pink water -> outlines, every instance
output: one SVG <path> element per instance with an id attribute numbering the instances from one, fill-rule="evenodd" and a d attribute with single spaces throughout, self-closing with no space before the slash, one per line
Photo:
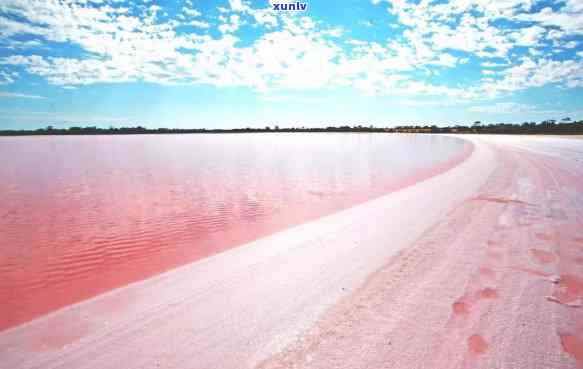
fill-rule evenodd
<path id="1" fill-rule="evenodd" d="M 0 330 L 22 323 L 56 309 L 242 244 L 278 231 L 355 205 L 432 176 L 457 164 L 471 153 L 472 146 L 458 139 L 435 136 L 402 136 L 377 134 L 234 134 L 230 135 L 162 135 L 0 138 L 0 154 L 4 161 L 0 169 L 0 324 Z"/>

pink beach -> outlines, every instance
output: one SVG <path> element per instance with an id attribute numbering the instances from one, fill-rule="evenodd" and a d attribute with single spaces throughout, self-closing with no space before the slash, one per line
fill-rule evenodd
<path id="1" fill-rule="evenodd" d="M 2 155 L 13 159 L 0 168 L 2 215 L 0 223 L 0 296 L 0 331 L 57 309 L 113 289 L 160 273 L 375 198 L 446 170 L 469 156 L 473 146 L 458 139 L 439 137 L 398 137 L 367 135 L 257 135 L 196 135 L 178 136 L 2 138 Z M 41 165 L 37 162 L 39 157 L 46 161 Z"/>
<path id="2" fill-rule="evenodd" d="M 44 182 L 44 195 L 31 179 L 26 157 L 12 169 L 3 168 L 3 207 L 2 290 L 4 331 L 0 332 L 1 368 L 348 368 L 583 368 L 583 141 L 548 137 L 394 135 L 392 139 L 409 145 L 433 139 L 432 150 L 442 150 L 439 161 L 423 155 L 387 170 L 375 160 L 391 153 L 373 150 L 348 157 L 341 165 L 354 171 L 348 175 L 323 171 L 326 152 L 306 148 L 293 164 L 311 156 L 314 173 L 304 167 L 296 172 L 277 155 L 260 162 L 251 172 L 275 162 L 269 171 L 226 189 L 223 180 L 243 177 L 220 171 L 200 183 L 175 173 L 199 173 L 197 167 L 186 167 L 171 160 L 132 170 L 114 154 L 118 148 L 100 143 L 112 157 L 94 161 L 94 167 L 66 169 L 84 180 L 63 179 L 59 184 Z M 215 190 L 232 199 L 216 226 L 211 220 L 217 205 L 192 210 L 207 217 L 207 237 L 192 231 L 176 219 L 193 219 L 189 209 L 196 203 L 190 188 Z M 240 187 L 253 188 L 253 205 L 236 211 L 231 203 L 240 204 Z M 86 207 L 78 218 L 79 208 L 58 208 L 60 196 L 82 200 Z M 71 143 L 46 140 L 46 149 L 59 151 Z M 148 143 L 127 141 L 121 147 L 134 153 Z M 169 147 L 178 147 L 182 157 L 197 146 L 168 142 Z M 30 261 L 30 266 L 21 270 L 12 266 L 14 256 Z M 46 173 L 60 173 L 58 164 L 47 159 Z M 86 197 L 108 184 L 107 192 L 89 202 Z M 281 166 L 295 178 L 272 176 Z M 22 239 L 15 256 L 3 250 Z M 358 135 L 344 142 L 345 148 L 367 137 Z M 50 238 L 68 228 L 67 239 Z M 297 216 L 287 217 L 282 209 L 292 209 Z M 18 151 L 18 143 L 11 143 L 5 150 Z M 87 145 L 88 155 L 96 155 L 94 146 Z M 51 302 L 52 291 L 64 291 Z M 147 174 L 153 168 L 164 175 Z M 47 281 L 39 285 L 34 276 Z M 250 148 L 246 142 L 240 152 Z"/>

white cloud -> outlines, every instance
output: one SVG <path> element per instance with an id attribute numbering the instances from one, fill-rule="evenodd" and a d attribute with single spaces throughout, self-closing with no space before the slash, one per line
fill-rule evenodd
<path id="1" fill-rule="evenodd" d="M 387 3 L 389 12 L 396 15 L 401 23 L 409 28 L 405 35 L 411 45 L 423 45 L 420 51 L 424 53 L 445 51 L 452 49 L 471 53 L 480 58 L 487 57 L 498 57 L 507 58 L 511 50 L 517 46 L 528 46 L 530 55 L 542 55 L 541 51 L 533 48 L 543 46 L 545 33 L 556 47 L 562 46 L 560 40 L 566 36 L 583 32 L 583 8 L 581 0 L 567 0 L 563 7 L 553 11 L 549 8 L 544 9 L 537 13 L 531 11 L 536 0 L 453 0 L 446 3 L 436 4 L 428 0 L 417 1 L 407 0 L 372 0 L 373 4 Z M 511 27 L 494 24 L 499 19 L 511 22 L 521 21 Z M 536 23 L 526 28 L 524 21 Z M 564 45 L 564 47 L 573 47 L 572 41 Z M 547 26 L 558 27 L 547 31 Z"/>
<path id="2" fill-rule="evenodd" d="M 458 58 L 446 53 L 444 53 L 439 55 L 437 60 L 435 61 L 430 62 L 430 64 L 440 65 L 449 67 L 453 67 L 457 65 Z"/>
<path id="3" fill-rule="evenodd" d="M 569 49 L 573 49 L 577 47 L 578 46 L 578 42 L 576 41 L 571 41 L 564 44 L 565 49 L 566 48 Z"/>
<path id="4" fill-rule="evenodd" d="M 478 113 L 495 114 L 504 114 L 521 113 L 528 112 L 534 109 L 533 107 L 523 104 L 516 103 L 512 102 L 504 102 L 500 103 L 490 104 L 490 105 L 473 106 L 466 109 L 470 112 Z"/>
<path id="5" fill-rule="evenodd" d="M 261 98 L 263 101 L 270 102 L 282 102 L 298 103 L 303 105 L 308 104 L 320 104 L 325 103 L 330 100 L 323 97 L 304 96 L 292 95 L 262 95 Z"/>
<path id="6" fill-rule="evenodd" d="M 244 1 L 240 0 L 229 0 L 229 3 L 232 10 L 238 12 L 242 12 L 251 10 L 251 9 Z"/>
<path id="7" fill-rule="evenodd" d="M 583 62 L 573 60 L 557 61 L 546 59 L 541 59 L 536 61 L 530 58 L 524 58 L 523 62 L 519 65 L 511 67 L 501 72 L 502 79 L 485 85 L 484 89 L 492 93 L 498 92 L 522 90 L 531 87 L 539 87 L 554 83 L 564 83 L 570 87 L 576 85 L 583 77 Z"/>
<path id="8" fill-rule="evenodd" d="M 92 59 L 83 59 L 85 60 L 62 58 L 45 58 L 35 55 L 27 57 L 16 56 L 5 58 L 0 62 L 4 64 L 25 66 L 28 72 L 32 74 L 36 74 L 46 78 L 49 83 L 60 85 L 81 85 L 102 82 L 124 82 L 136 80 L 136 72 L 131 70 L 129 67 L 125 69 L 120 65 L 111 61 L 103 61 Z"/>
<path id="9" fill-rule="evenodd" d="M 268 3 L 258 9 L 252 9 L 249 1 L 229 0 L 227 8 L 219 8 L 219 18 L 202 18 L 202 13 L 193 7 L 193 1 L 186 1 L 177 19 L 168 19 L 163 8 L 156 5 L 146 6 L 142 12 L 105 2 L 95 6 L 85 6 L 66 1 L 49 0 L 33 4 L 25 0 L 4 0 L 0 8 L 8 17 L 0 16 L 0 35 L 4 45 L 20 43 L 14 36 L 31 35 L 36 39 L 28 46 L 35 47 L 56 42 L 72 44 L 84 51 L 74 58 L 35 55 L 39 51 L 2 58 L 0 63 L 23 68 L 28 73 L 44 77 L 49 83 L 62 86 L 143 81 L 165 84 L 209 84 L 217 86 L 243 86 L 262 91 L 273 89 L 305 89 L 352 86 L 368 94 L 402 94 L 439 95 L 458 98 L 472 98 L 495 95 L 556 82 L 565 87 L 579 86 L 582 78 L 580 61 L 570 60 L 555 61 L 542 57 L 538 47 L 553 43 L 558 50 L 579 47 L 571 37 L 578 27 L 570 23 L 582 10 L 577 0 L 568 0 L 560 10 L 525 14 L 535 1 L 513 0 L 455 0 L 437 5 L 428 0 L 372 0 L 398 17 L 404 31 L 385 41 L 373 42 L 361 39 L 337 40 L 346 34 L 345 30 L 305 15 L 287 15 L 272 11 Z M 416 71 L 429 76 L 437 76 L 446 68 L 453 68 L 481 58 L 504 60 L 504 64 L 484 61 L 482 67 L 498 67 L 497 72 L 485 70 L 483 79 L 472 86 L 457 86 L 434 84 L 412 77 Z M 526 15 L 534 24 L 511 30 L 495 25 L 494 19 L 521 20 Z M 244 24 L 260 30 L 256 39 L 239 39 Z M 518 60 L 513 49 L 517 46 L 529 47 L 530 58 Z M 556 16 L 564 17 L 568 22 L 550 29 L 546 28 Z M 178 30 L 183 25 L 192 25 L 188 34 Z M 23 17 L 29 22 L 15 22 Z"/>
<path id="10" fill-rule="evenodd" d="M 203 14 L 199 11 L 198 10 L 186 7 L 182 7 L 184 8 L 182 9 L 185 14 L 192 17 L 198 17 L 202 15 Z"/>
<path id="11" fill-rule="evenodd" d="M 532 26 L 532 27 L 520 29 L 520 30 L 512 34 L 515 40 L 517 45 L 526 46 L 534 46 L 539 44 L 543 36 L 546 32 L 545 28 L 538 26 Z"/>
<path id="12" fill-rule="evenodd" d="M 494 104 L 474 106 L 467 108 L 468 112 L 492 115 L 506 115 L 519 114 L 522 116 L 529 115 L 533 116 L 537 115 L 548 116 L 555 116 L 570 115 L 575 112 L 558 109 L 542 109 L 538 107 L 526 104 L 511 102 L 499 102 Z"/>
<path id="13" fill-rule="evenodd" d="M 402 100 L 395 101 L 397 105 L 415 108 L 431 107 L 434 108 L 447 108 L 460 105 L 467 103 L 462 100 L 449 99 L 443 100 L 435 100 L 413 99 L 406 99 Z"/>
<path id="14" fill-rule="evenodd" d="M 505 63 L 486 62 L 483 62 L 482 61 L 481 66 L 486 67 L 494 68 L 495 67 L 506 67 L 509 65 Z"/>
<path id="15" fill-rule="evenodd" d="M 552 40 L 556 42 L 565 37 L 567 34 L 563 31 L 555 29 L 552 29 L 548 32 L 547 37 L 547 38 Z"/>
<path id="16" fill-rule="evenodd" d="M 0 85 L 6 85 L 11 84 L 15 82 L 15 78 L 19 75 L 15 72 L 11 72 L 0 70 Z"/>
<path id="17" fill-rule="evenodd" d="M 191 20 L 193 21 L 188 22 L 188 24 L 194 26 L 194 27 L 203 28 L 210 28 L 210 24 L 204 21 L 195 20 Z"/>
<path id="18" fill-rule="evenodd" d="M 275 27 L 279 24 L 278 18 L 271 9 L 255 9 L 251 14 L 254 18 L 258 25 L 266 27 L 267 29 L 271 29 Z"/>
<path id="19" fill-rule="evenodd" d="M 221 33 L 231 33 L 237 31 L 241 25 L 241 17 L 236 14 L 232 14 L 228 19 L 228 21 L 220 25 L 218 28 Z"/>
<path id="20" fill-rule="evenodd" d="M 45 35 L 49 32 L 41 27 L 24 23 L 19 22 L 0 16 L 0 37 L 5 38 L 15 35 L 20 34 L 32 34 Z"/>
<path id="21" fill-rule="evenodd" d="M 41 48 L 46 49 L 43 44 L 43 43 L 37 40 L 31 40 L 23 41 L 10 39 L 0 40 L 0 45 L 6 49 L 15 50 L 23 50 L 36 49 Z"/>
<path id="22" fill-rule="evenodd" d="M 19 93 L 9 92 L 1 92 L 0 90 L 0 98 L 17 98 L 36 99 L 46 99 L 46 97 L 37 95 Z"/>
<path id="23" fill-rule="evenodd" d="M 536 22 L 544 26 L 551 26 L 558 27 L 568 34 L 578 35 L 583 34 L 583 12 L 580 6 L 574 5 L 574 1 L 570 1 L 566 7 L 558 11 L 554 11 L 549 7 L 543 9 L 537 13 L 533 13 L 516 15 L 514 19 L 525 21 Z"/>
<path id="24" fill-rule="evenodd" d="M 22 110 L 11 109 L 7 110 L 1 110 L 0 113 L 10 116 L 14 121 L 26 122 L 43 123 L 47 125 L 55 124 L 58 125 L 69 125 L 82 124 L 86 125 L 97 124 L 101 124 L 122 125 L 135 120 L 129 117 L 108 116 L 85 114 L 79 115 L 55 112 L 40 111 Z"/>

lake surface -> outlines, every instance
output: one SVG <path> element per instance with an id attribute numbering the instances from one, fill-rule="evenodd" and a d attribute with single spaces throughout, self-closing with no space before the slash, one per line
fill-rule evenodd
<path id="1" fill-rule="evenodd" d="M 471 153 L 472 145 L 456 138 L 429 135 L 268 133 L 262 134 L 19 137 L 0 139 L 0 153 L 3 162 L 0 171 L 0 330 L 22 323 L 56 309 L 270 234 L 350 207 L 439 173 L 457 164 Z"/>

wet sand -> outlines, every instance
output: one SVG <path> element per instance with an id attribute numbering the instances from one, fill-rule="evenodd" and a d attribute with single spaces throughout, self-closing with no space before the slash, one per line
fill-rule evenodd
<path id="1" fill-rule="evenodd" d="M 262 363 L 262 368 L 583 368 L 583 188 L 583 147 L 579 142 L 567 144 L 550 139 L 471 137 L 472 141 L 482 142 L 496 149 L 498 165 L 484 186 L 472 197 L 461 203 L 390 263 L 369 278 L 359 290 L 336 305 L 302 340 Z"/>
<path id="2" fill-rule="evenodd" d="M 474 154 L 453 169 L 370 202 L 273 235 L 232 250 L 63 309 L 36 320 L 0 333 L 0 368 L 444 368 L 583 368 L 583 147 L 579 139 L 482 136 L 463 136 L 475 144 Z"/>
<path id="3" fill-rule="evenodd" d="M 560 136 L 557 137 L 559 137 L 571 139 L 583 139 L 583 135 L 564 135 Z"/>

